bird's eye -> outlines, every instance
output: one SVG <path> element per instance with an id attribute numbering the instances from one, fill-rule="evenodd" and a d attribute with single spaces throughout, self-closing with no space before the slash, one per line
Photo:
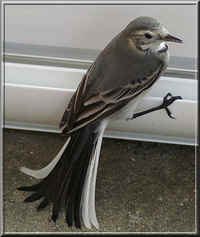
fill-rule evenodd
<path id="1" fill-rule="evenodd" d="M 151 39 L 152 37 L 152 35 L 148 33 L 145 33 L 144 35 L 147 39 Z"/>

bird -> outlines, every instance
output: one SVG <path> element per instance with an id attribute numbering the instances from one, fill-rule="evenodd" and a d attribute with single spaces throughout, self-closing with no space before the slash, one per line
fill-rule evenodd
<path id="1" fill-rule="evenodd" d="M 34 170 L 21 166 L 20 171 L 41 181 L 31 186 L 22 186 L 17 189 L 21 191 L 34 192 L 23 201 L 27 203 L 36 201 L 42 199 L 36 210 L 40 211 L 45 208 L 48 204 L 52 204 L 52 209 L 51 218 L 55 223 L 63 209 L 64 211 L 66 223 L 69 227 L 73 227 L 81 229 L 83 225 L 84 227 L 89 229 L 93 227 L 99 229 L 99 225 L 96 214 L 95 201 L 95 192 L 98 166 L 103 136 L 105 130 L 108 124 L 114 120 L 123 118 L 128 120 L 136 118 L 157 110 L 165 109 L 169 117 L 174 118 L 168 106 L 183 97 L 179 96 L 174 96 L 170 93 L 164 96 L 162 104 L 148 110 L 137 113 L 135 111 L 138 103 L 146 94 L 158 80 L 168 66 L 169 58 L 169 48 L 167 42 L 183 43 L 182 40 L 172 35 L 158 20 L 148 16 L 140 16 L 131 21 L 127 26 L 110 41 L 100 53 L 84 75 L 71 99 L 63 113 L 59 126 L 66 140 L 60 151 L 52 161 L 45 167 L 39 170 Z"/>

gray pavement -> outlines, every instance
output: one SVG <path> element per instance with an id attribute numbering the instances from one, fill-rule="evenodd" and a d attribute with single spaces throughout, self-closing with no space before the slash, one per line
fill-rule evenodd
<path id="1" fill-rule="evenodd" d="M 97 215 L 100 225 L 100 230 L 93 229 L 89 232 L 195 232 L 195 151 L 194 147 L 188 146 L 154 143 L 108 139 L 104 139 L 102 148 L 97 180 L 96 197 L 96 207 Z M 44 211 L 38 213 L 35 208 L 38 203 L 24 203 L 23 201 L 28 193 L 16 191 L 17 186 L 28 185 L 38 182 L 33 178 L 29 177 L 19 172 L 18 167 L 25 166 L 32 168 L 39 168 L 45 166 L 56 154 L 64 142 L 64 137 L 57 134 L 11 130 L 6 129 L 4 133 L 4 232 L 80 232 L 73 228 L 68 228 L 62 215 L 61 214 L 55 225 L 50 219 L 51 213 L 51 206 L 47 207 Z M 83 228 L 82 232 L 89 231 Z"/>

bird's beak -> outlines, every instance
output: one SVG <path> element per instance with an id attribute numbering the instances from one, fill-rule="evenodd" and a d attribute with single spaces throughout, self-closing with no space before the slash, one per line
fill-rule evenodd
<path id="1" fill-rule="evenodd" d="M 183 40 L 180 39 L 170 34 L 167 34 L 164 38 L 163 36 L 163 40 L 166 41 L 179 43 L 183 43 Z"/>

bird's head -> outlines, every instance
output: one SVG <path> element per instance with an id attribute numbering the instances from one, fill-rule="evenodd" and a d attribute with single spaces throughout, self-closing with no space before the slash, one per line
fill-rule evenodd
<path id="1" fill-rule="evenodd" d="M 130 44 L 134 47 L 135 47 L 142 52 L 149 53 L 162 53 L 167 51 L 168 47 L 166 43 L 167 41 L 170 42 L 182 43 L 183 41 L 180 39 L 170 34 L 166 28 L 155 19 L 150 17 L 139 17 L 129 23 L 125 30 L 127 36 Z"/>

